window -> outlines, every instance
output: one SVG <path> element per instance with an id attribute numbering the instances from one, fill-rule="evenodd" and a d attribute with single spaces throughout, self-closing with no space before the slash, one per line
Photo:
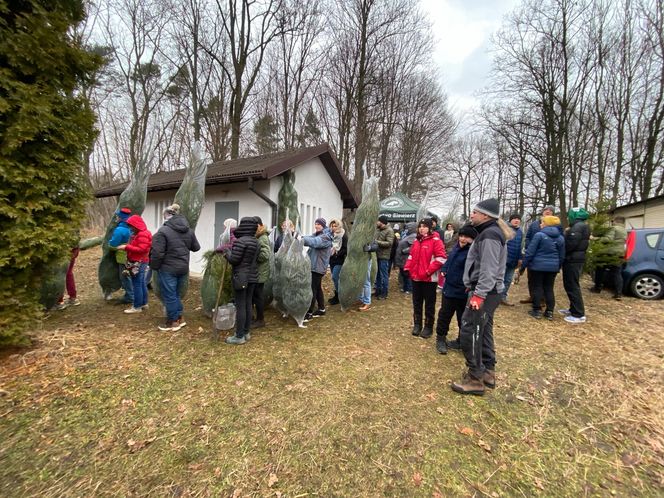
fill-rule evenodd
<path id="1" fill-rule="evenodd" d="M 155 228 L 159 228 L 163 223 L 163 213 L 166 208 L 173 203 L 169 201 L 157 201 L 155 202 L 154 225 Z"/>
<path id="2" fill-rule="evenodd" d="M 647 245 L 652 249 L 656 249 L 658 244 L 661 233 L 651 233 L 651 234 L 647 234 L 645 238 L 646 238 Z"/>

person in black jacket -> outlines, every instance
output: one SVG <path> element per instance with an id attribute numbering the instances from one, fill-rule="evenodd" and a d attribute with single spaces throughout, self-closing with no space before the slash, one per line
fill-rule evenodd
<path id="1" fill-rule="evenodd" d="M 339 284 L 339 279 L 342 266 L 344 264 L 347 254 L 347 248 L 348 238 L 346 234 L 341 221 L 337 219 L 331 219 L 329 226 L 333 234 L 332 248 L 329 262 L 335 290 L 334 292 L 334 296 L 328 300 L 328 304 L 333 305 L 339 304 L 338 292 Z"/>
<path id="2" fill-rule="evenodd" d="M 157 327 L 163 331 L 176 331 L 186 325 L 183 316 L 183 305 L 180 298 L 181 289 L 188 279 L 190 252 L 200 251 L 200 245 L 186 218 L 179 213 L 179 207 L 176 203 L 164 210 L 165 222 L 153 237 L 150 253 L 150 268 L 159 272 L 159 287 L 162 301 L 166 309 L 166 320 L 165 325 Z"/>
<path id="3" fill-rule="evenodd" d="M 456 314 L 458 329 L 461 330 L 462 324 L 462 318 L 468 298 L 468 294 L 463 279 L 466 260 L 470 246 L 477 235 L 477 231 L 470 225 L 464 225 L 458 232 L 458 240 L 448 256 L 447 260 L 441 269 L 445 277 L 443 288 L 443 297 L 441 306 L 439 310 L 436 330 L 437 338 L 437 351 L 442 354 L 446 354 L 449 349 L 461 350 L 459 338 L 448 343 L 447 338 L 452 318 Z"/>
<path id="4" fill-rule="evenodd" d="M 580 284 L 580 277 L 582 273 L 589 245 L 590 233 L 590 228 L 585 221 L 588 217 L 588 213 L 582 208 L 574 207 L 568 213 L 569 226 L 565 232 L 565 259 L 562 266 L 563 282 L 570 304 L 568 309 L 558 310 L 561 314 L 565 315 L 565 321 L 574 324 L 585 323 L 586 319 L 583 299 Z"/>
<path id="5" fill-rule="evenodd" d="M 258 224 L 255 217 L 243 217 L 234 232 L 236 240 L 231 248 L 224 251 L 224 255 L 232 267 L 232 283 L 235 295 L 236 317 L 236 334 L 227 338 L 225 343 L 237 345 L 243 344 L 250 339 L 249 331 L 252 314 L 252 297 L 254 287 L 258 281 L 257 261 L 259 250 L 259 245 L 256 235 Z"/>

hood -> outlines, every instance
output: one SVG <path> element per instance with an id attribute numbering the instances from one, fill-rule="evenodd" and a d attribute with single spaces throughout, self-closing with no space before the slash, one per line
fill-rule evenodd
<path id="1" fill-rule="evenodd" d="M 572 208 L 568 213 L 568 220 L 570 225 L 574 224 L 577 221 L 588 220 L 589 214 L 585 209 L 581 208 Z"/>
<path id="2" fill-rule="evenodd" d="M 138 215 L 131 215 L 133 216 L 129 217 L 126 223 L 131 227 L 136 229 L 138 231 L 143 231 L 147 229 L 146 225 L 143 219 Z"/>
<path id="3" fill-rule="evenodd" d="M 264 225 L 259 225 L 256 234 L 256 238 L 259 238 L 264 235 L 267 236 L 269 232 L 268 231 L 266 226 Z"/>
<path id="4" fill-rule="evenodd" d="M 168 220 L 163 225 L 167 226 L 180 233 L 187 233 L 189 229 L 189 224 L 187 220 L 184 216 L 175 214 Z"/>
<path id="5" fill-rule="evenodd" d="M 416 232 L 417 227 L 417 223 L 415 222 L 410 222 L 406 224 L 407 235 L 408 234 L 412 234 Z"/>
<path id="6" fill-rule="evenodd" d="M 552 238 L 556 238 L 560 236 L 561 234 L 559 226 L 546 226 L 540 231 L 542 232 L 548 236 Z"/>
<path id="7" fill-rule="evenodd" d="M 258 224 L 253 217 L 246 217 L 242 218 L 239 224 L 235 229 L 234 233 L 237 238 L 245 236 L 255 237 L 258 226 Z"/>

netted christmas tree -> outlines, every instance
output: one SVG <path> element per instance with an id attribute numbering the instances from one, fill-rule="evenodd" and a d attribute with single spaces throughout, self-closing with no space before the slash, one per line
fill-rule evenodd
<path id="1" fill-rule="evenodd" d="M 282 243 L 275 255 L 274 262 L 273 298 L 274 304 L 278 311 L 282 313 L 285 317 L 288 313 L 288 312 L 284 304 L 284 294 L 287 290 L 288 283 L 283 270 L 285 260 L 291 245 L 294 240 L 290 230 L 287 230 L 283 232 Z"/>
<path id="2" fill-rule="evenodd" d="M 142 214 L 146 204 L 148 179 L 150 175 L 152 158 L 144 151 L 141 156 L 130 183 L 121 194 L 116 208 L 116 212 L 122 208 L 129 208 L 133 214 Z M 102 246 L 102 256 L 98 269 L 98 279 L 105 299 L 110 299 L 113 292 L 121 289 L 121 283 L 116 256 L 116 251 L 110 249 L 108 243 L 117 225 L 114 215 L 107 227 Z"/>
<path id="3" fill-rule="evenodd" d="M 204 253 L 205 267 L 201 287 L 201 296 L 203 313 L 208 317 L 212 316 L 212 312 L 216 304 L 220 282 L 223 285 L 219 301 L 220 306 L 227 304 L 234 298 L 231 280 L 232 273 L 230 264 L 223 255 L 213 250 Z M 221 246 L 230 247 L 231 241 L 231 231 L 233 227 L 229 225 L 225 229 L 220 238 L 219 242 Z"/>
<path id="4" fill-rule="evenodd" d="M 282 224 L 285 219 L 296 220 L 300 218 L 298 203 L 298 195 L 294 185 L 295 181 L 295 174 L 291 169 L 281 175 L 283 182 L 282 186 L 278 194 L 278 222 L 277 226 L 281 227 Z"/>
<path id="5" fill-rule="evenodd" d="M 611 221 L 612 218 L 610 214 L 611 204 L 609 200 L 602 200 L 595 203 L 593 207 L 594 213 L 589 217 L 588 221 L 593 239 L 590 241 L 585 266 L 586 271 L 590 272 L 599 267 L 608 266 L 617 266 L 622 264 L 624 260 L 621 256 L 624 252 L 617 253 L 614 248 L 615 242 L 609 241 L 604 238 L 612 228 Z"/>
<path id="6" fill-rule="evenodd" d="M 374 240 L 377 219 L 380 211 L 377 177 L 370 177 L 365 173 L 364 181 L 362 187 L 362 201 L 357 210 L 352 230 L 348 239 L 348 248 L 347 257 L 341 269 L 339 287 L 339 299 L 343 311 L 349 309 L 361 294 L 367 275 L 370 256 L 363 248 Z"/>
<path id="7" fill-rule="evenodd" d="M 296 320 L 298 326 L 303 327 L 303 323 L 304 317 L 310 307 L 313 295 L 311 287 L 312 278 L 311 275 L 311 263 L 309 258 L 304 252 L 304 242 L 302 238 L 296 238 L 292 242 L 282 262 L 280 278 L 282 287 L 282 300 L 285 311 Z"/>

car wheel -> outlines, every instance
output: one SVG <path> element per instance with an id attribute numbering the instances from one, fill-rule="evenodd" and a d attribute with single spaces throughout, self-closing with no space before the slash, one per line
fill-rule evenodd
<path id="1" fill-rule="evenodd" d="M 653 300 L 662 297 L 664 290 L 664 282 L 661 277 L 653 274 L 641 274 L 634 278 L 631 283 L 631 290 L 634 295 L 639 298 L 649 300 Z"/>

